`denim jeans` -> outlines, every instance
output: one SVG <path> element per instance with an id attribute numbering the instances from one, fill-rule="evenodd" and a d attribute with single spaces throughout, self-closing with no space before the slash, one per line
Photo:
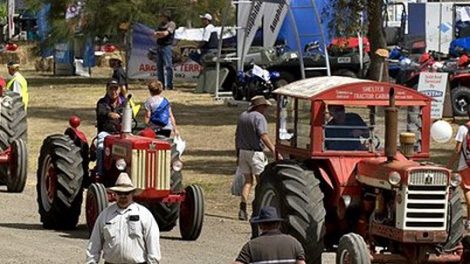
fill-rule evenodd
<path id="1" fill-rule="evenodd" d="M 103 158 L 104 154 L 104 139 L 109 135 L 111 135 L 107 132 L 103 131 L 99 133 L 98 133 L 96 141 L 97 143 L 96 153 L 96 157 L 97 161 L 96 161 L 98 173 L 100 176 L 104 176 L 104 162 Z"/>
<path id="2" fill-rule="evenodd" d="M 158 80 L 162 82 L 162 84 L 164 84 L 166 88 L 171 89 L 173 88 L 173 76 L 172 53 L 172 46 L 170 45 L 166 45 L 164 46 L 158 46 L 157 49 L 157 74 Z M 164 75 L 164 71 L 166 72 L 166 76 Z"/>

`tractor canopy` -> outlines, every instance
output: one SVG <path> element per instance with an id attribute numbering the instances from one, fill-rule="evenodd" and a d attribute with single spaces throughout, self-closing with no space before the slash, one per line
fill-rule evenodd
<path id="1" fill-rule="evenodd" d="M 432 98 L 406 87 L 395 84 L 335 76 L 304 79 L 284 86 L 274 91 L 277 97 L 277 131 L 276 144 L 280 152 L 301 158 L 345 157 L 383 156 L 385 133 L 385 109 L 389 104 L 389 92 L 393 87 L 395 96 L 395 104 L 398 109 L 398 133 L 409 132 L 416 134 L 415 158 L 426 158 L 429 154 L 430 111 Z M 397 145 L 401 144 L 397 137 Z"/>

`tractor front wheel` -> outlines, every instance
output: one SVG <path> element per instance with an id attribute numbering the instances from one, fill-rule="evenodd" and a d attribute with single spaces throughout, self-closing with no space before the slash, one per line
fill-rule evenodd
<path id="1" fill-rule="evenodd" d="M 341 237 L 337 250 L 336 261 L 337 264 L 371 264 L 368 248 L 364 240 L 360 235 L 354 233 L 350 233 Z"/>
<path id="2" fill-rule="evenodd" d="M 255 199 L 253 202 L 253 215 L 258 215 L 262 207 L 267 206 L 272 206 L 278 209 L 282 218 L 286 220 L 281 227 L 282 231 L 295 237 L 302 245 L 305 251 L 307 258 L 307 263 L 321 263 L 321 257 L 324 247 L 324 225 L 326 212 L 323 203 L 323 194 L 319 186 L 320 182 L 314 175 L 312 171 L 304 169 L 293 161 L 282 161 L 269 164 L 261 175 L 259 184 L 257 184 L 255 192 Z M 252 232 L 253 236 L 257 236 L 257 227 L 252 226 Z"/>
<path id="3" fill-rule="evenodd" d="M 98 216 L 108 205 L 108 198 L 106 189 L 103 184 L 99 183 L 92 183 L 89 187 L 87 192 L 86 199 L 86 218 L 88 229 L 91 235 L 95 223 Z"/>
<path id="4" fill-rule="evenodd" d="M 199 236 L 201 232 L 203 224 L 204 216 L 204 202 L 203 191 L 201 187 L 197 185 L 191 185 L 185 188 L 185 199 L 181 204 L 179 220 L 180 232 L 182 236 L 183 240 L 196 240 Z"/>
<path id="5" fill-rule="evenodd" d="M 81 208 L 83 190 L 82 186 L 83 176 L 83 171 L 81 151 L 68 136 L 59 134 L 48 136 L 44 141 L 41 147 L 38 161 L 37 180 L 37 200 L 39 209 L 40 219 L 45 229 L 71 229 L 75 228 L 78 222 Z"/>
<path id="6" fill-rule="evenodd" d="M 7 178 L 7 184 L 6 182 L 8 192 L 19 193 L 23 191 L 25 186 L 27 175 L 27 151 L 26 144 L 23 140 L 19 138 L 12 142 L 10 155 L 11 155 L 10 159 L 10 163 L 8 167 Z"/>

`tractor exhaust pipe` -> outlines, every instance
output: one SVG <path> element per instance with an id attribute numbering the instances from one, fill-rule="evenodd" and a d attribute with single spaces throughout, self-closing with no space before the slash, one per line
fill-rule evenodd
<path id="1" fill-rule="evenodd" d="M 130 105 L 130 100 L 132 96 L 130 93 L 127 97 L 127 101 L 123 111 L 121 123 L 121 133 L 124 134 L 130 134 L 132 131 L 132 109 Z"/>
<path id="2" fill-rule="evenodd" d="M 394 89 L 395 88 L 391 87 L 389 93 L 389 106 L 385 110 L 385 152 L 388 162 L 393 161 L 396 155 L 397 149 L 397 134 L 398 110 L 395 106 L 395 100 Z"/>

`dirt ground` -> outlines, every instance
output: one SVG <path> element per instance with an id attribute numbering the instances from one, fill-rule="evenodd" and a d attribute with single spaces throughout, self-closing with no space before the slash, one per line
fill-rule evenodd
<path id="1" fill-rule="evenodd" d="M 53 77 L 47 74 L 38 74 L 31 68 L 23 69 L 23 74 L 28 78 L 30 93 L 30 104 L 28 110 L 28 138 L 29 176 L 25 191 L 20 194 L 10 194 L 0 188 L 2 208 L 0 215 L 0 246 L 2 250 L 0 263 L 84 263 L 87 234 L 83 213 L 77 230 L 65 232 L 44 230 L 39 221 L 35 187 L 38 152 L 44 138 L 52 133 L 62 133 L 66 127 L 69 116 L 76 113 L 82 120 L 81 128 L 91 140 L 95 132 L 95 103 L 104 93 L 106 76 L 110 76 L 109 68 L 94 70 L 93 78 L 71 77 Z M 193 94 L 194 88 L 186 86 L 165 93 L 171 102 L 182 137 L 187 141 L 187 148 L 184 154 L 184 183 L 198 183 L 204 188 L 206 203 L 206 213 L 204 226 L 200 239 L 194 242 L 180 241 L 178 227 L 171 232 L 161 234 L 162 263 L 188 264 L 193 263 L 231 263 L 242 246 L 250 237 L 249 225 L 236 219 L 239 199 L 228 194 L 235 167 L 234 133 L 237 116 L 246 109 L 246 105 L 236 107 L 215 101 L 209 94 Z M 454 143 L 433 145 L 433 161 L 441 163 L 446 162 Z M 143 83 L 136 82 L 131 85 L 130 91 L 138 102 L 145 100 L 148 95 Z M 274 130 L 272 110 L 269 118 L 272 139 Z M 324 263 L 333 263 L 334 255 L 328 254 Z M 0 65 L 0 75 L 6 76 L 6 68 Z"/>

